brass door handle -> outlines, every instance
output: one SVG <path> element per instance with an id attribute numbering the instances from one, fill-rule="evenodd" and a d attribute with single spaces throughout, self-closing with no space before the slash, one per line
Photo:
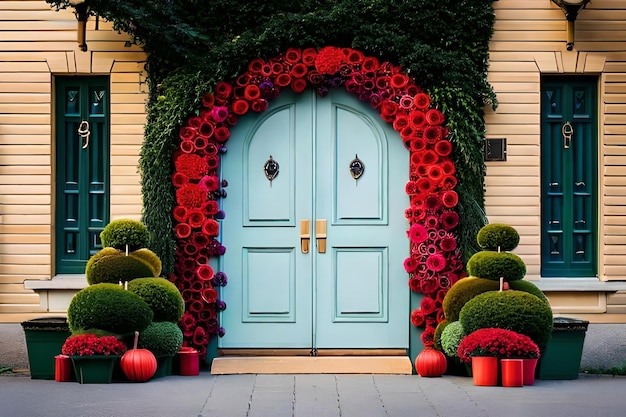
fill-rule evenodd
<path id="1" fill-rule="evenodd" d="M 326 253 L 327 222 L 326 219 L 320 219 L 316 221 L 316 236 L 318 251 L 318 253 Z"/>
<path id="2" fill-rule="evenodd" d="M 306 219 L 300 221 L 300 230 L 301 248 L 301 252 L 306 255 L 309 251 L 310 233 L 310 220 Z"/>

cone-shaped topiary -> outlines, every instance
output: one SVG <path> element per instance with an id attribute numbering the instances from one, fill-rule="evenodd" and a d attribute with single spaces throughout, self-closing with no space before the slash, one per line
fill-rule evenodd
<path id="1" fill-rule="evenodd" d="M 126 244 L 131 252 L 148 246 L 150 238 L 150 234 L 146 226 L 139 221 L 132 219 L 118 219 L 109 223 L 102 231 L 100 236 L 103 246 L 112 247 L 126 251 Z"/>
<path id="2" fill-rule="evenodd" d="M 482 251 L 476 253 L 471 257 L 466 266 L 468 273 L 472 276 L 499 281 L 500 277 L 503 277 L 505 281 L 511 281 L 523 279 L 526 273 L 526 266 L 522 259 L 514 253 L 506 252 Z"/>
<path id="3" fill-rule="evenodd" d="M 461 310 L 459 321 L 468 335 L 481 328 L 500 328 L 514 331 L 528 336 L 543 349 L 551 337 L 553 322 L 553 317 L 550 305 L 536 296 L 522 291 L 510 290 L 506 291 L 490 291 L 476 296 L 467 302 Z"/>
<path id="4" fill-rule="evenodd" d="M 158 322 L 166 321 L 176 323 L 180 320 L 184 312 L 184 301 L 180 292 L 174 284 L 166 279 L 162 278 L 138 278 L 129 282 L 128 286 L 128 290 L 136 294 L 144 300 L 151 308 L 154 314 L 153 321 Z"/>
<path id="5" fill-rule="evenodd" d="M 442 350 L 447 356 L 452 357 L 456 357 L 458 347 L 461 341 L 466 334 L 460 321 L 456 321 L 449 324 L 443 331 L 441 335 L 441 340 Z"/>
<path id="6" fill-rule="evenodd" d="M 458 281 L 449 289 L 444 298 L 443 305 L 444 314 L 447 320 L 451 322 L 458 320 L 460 311 L 467 301 L 478 295 L 488 291 L 494 291 L 499 289 L 499 282 L 482 278 L 470 277 L 466 277 Z"/>
<path id="7" fill-rule="evenodd" d="M 182 346 L 183 340 L 183 335 L 182 331 L 177 324 L 170 322 L 153 322 L 142 332 L 140 332 L 139 341 L 139 347 L 150 350 L 156 356 L 171 356 L 176 354 Z"/>
<path id="8" fill-rule="evenodd" d="M 478 244 L 483 250 L 498 251 L 511 251 L 516 248 L 519 243 L 520 238 L 518 232 L 511 226 L 507 224 L 498 223 L 494 223 L 483 226 L 477 235 L 477 240 Z"/>
<path id="9" fill-rule="evenodd" d="M 146 248 L 143 248 L 132 252 L 128 254 L 131 256 L 137 258 L 143 261 L 151 266 L 153 270 L 152 276 L 156 277 L 160 275 L 162 268 L 162 263 L 159 257 L 155 253 L 150 250 Z"/>
<path id="10" fill-rule="evenodd" d="M 101 283 L 111 283 L 116 284 L 122 281 L 129 281 L 136 278 L 154 276 L 154 269 L 145 261 L 137 257 L 127 256 L 121 251 L 115 250 L 115 253 L 107 256 L 98 256 L 99 252 L 90 259 L 86 267 L 85 274 L 87 282 L 91 285 Z"/>
<path id="11" fill-rule="evenodd" d="M 122 335 L 131 333 L 136 330 L 141 331 L 152 321 L 153 312 L 146 302 L 137 295 L 124 289 L 119 285 L 107 283 L 102 283 L 89 286 L 76 293 L 71 301 L 67 311 L 69 328 L 73 332 L 83 329 L 99 329 L 108 331 L 112 333 Z"/>

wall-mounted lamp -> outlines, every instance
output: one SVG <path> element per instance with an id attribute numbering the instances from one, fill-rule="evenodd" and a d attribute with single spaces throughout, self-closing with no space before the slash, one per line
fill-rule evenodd
<path id="1" fill-rule="evenodd" d="M 77 33 L 77 39 L 80 50 L 84 52 L 87 51 L 86 36 L 86 24 L 89 17 L 89 10 L 85 0 L 68 0 L 69 4 L 74 7 L 74 11 L 76 18 L 78 22 Z"/>
<path id="2" fill-rule="evenodd" d="M 586 6 L 591 0 L 550 0 L 554 3 L 563 11 L 567 20 L 567 41 L 566 48 L 569 52 L 573 49 L 574 45 L 574 39 L 575 21 L 577 17 L 578 13 L 581 8 L 585 8 Z"/>

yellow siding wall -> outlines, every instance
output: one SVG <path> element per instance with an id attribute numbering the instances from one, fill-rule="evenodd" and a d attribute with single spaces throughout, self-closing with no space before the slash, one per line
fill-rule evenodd
<path id="1" fill-rule="evenodd" d="M 486 109 L 487 137 L 506 137 L 508 144 L 508 160 L 504 162 L 487 162 L 486 209 L 490 222 L 501 222 L 511 224 L 519 230 L 521 237 L 520 245 L 516 251 L 526 262 L 529 279 L 538 279 L 540 274 L 540 83 L 542 74 L 586 74 L 599 76 L 599 193 L 600 198 L 599 239 L 599 279 L 604 280 L 626 280 L 626 45 L 626 2 L 622 0 L 594 0 L 578 14 L 575 29 L 575 45 L 572 51 L 566 51 L 566 21 L 563 12 L 549 0 L 500 0 L 493 3 L 496 13 L 495 31 L 490 46 L 490 61 L 489 80 L 498 96 L 499 106 L 496 111 Z"/>
<path id="2" fill-rule="evenodd" d="M 107 22 L 100 19 L 96 31 L 96 18 L 90 18 L 87 27 L 88 52 L 80 52 L 76 40 L 76 19 L 71 11 L 54 11 L 44 0 L 0 1 L 0 321 L 16 321 L 39 309 L 38 294 L 24 289 L 23 282 L 28 279 L 50 279 L 53 272 L 52 255 L 53 229 L 53 160 L 53 79 L 55 75 L 110 75 L 111 109 L 111 218 L 128 217 L 139 219 L 141 212 L 141 197 L 137 161 L 143 135 L 146 93 L 144 66 L 145 55 L 138 46 L 125 47 L 127 36 L 116 33 Z"/>

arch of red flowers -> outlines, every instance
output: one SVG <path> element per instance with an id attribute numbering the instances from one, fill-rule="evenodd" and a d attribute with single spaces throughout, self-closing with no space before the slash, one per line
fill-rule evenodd
<path id="1" fill-rule="evenodd" d="M 217 84 L 212 92 L 203 96 L 198 116 L 191 117 L 180 131 L 180 142 L 173 156 L 175 167 L 172 181 L 176 189 L 176 205 L 172 211 L 177 239 L 175 268 L 169 279 L 181 290 L 187 308 L 180 323 L 185 339 L 185 345 L 195 347 L 204 359 L 209 338 L 214 335 L 222 336 L 225 330 L 219 326 L 218 312 L 227 306 L 219 298 L 218 288 L 227 284 L 227 276 L 223 271 L 215 272 L 209 264 L 210 258 L 222 255 L 226 250 L 218 240 L 219 222 L 225 215 L 219 208 L 218 200 L 226 196 L 227 181 L 217 177 L 221 153 L 225 152 L 231 129 L 246 112 L 265 112 L 269 102 L 285 88 L 299 93 L 310 87 L 323 97 L 332 88 L 342 87 L 379 111 L 382 118 L 392 125 L 411 154 L 406 191 L 410 198 L 410 206 L 405 211 L 410 251 L 404 263 L 410 290 L 424 295 L 420 307 L 410 312 L 410 321 L 415 326 L 424 328 L 421 338 L 425 346 L 432 345 L 436 326 L 443 318 L 442 300 L 448 289 L 461 277 L 463 266 L 457 246 L 456 228 L 458 224 L 455 166 L 451 158 L 452 148 L 443 114 L 431 105 L 430 97 L 399 67 L 349 48 L 328 46 L 320 49 L 288 49 L 285 54 L 268 60 L 257 58 L 251 61 L 246 72 L 230 82 L 224 81 Z"/>

